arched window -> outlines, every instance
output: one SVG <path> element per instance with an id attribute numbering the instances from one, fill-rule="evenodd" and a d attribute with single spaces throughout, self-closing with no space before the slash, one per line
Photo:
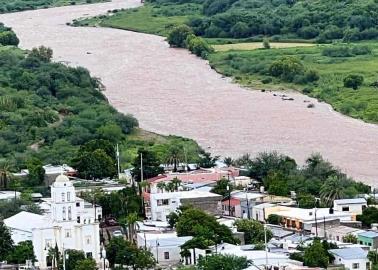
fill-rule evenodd
<path id="1" fill-rule="evenodd" d="M 68 220 L 72 220 L 72 216 L 71 207 L 70 205 L 68 208 Z"/>
<path id="2" fill-rule="evenodd" d="M 67 201 L 70 202 L 70 192 L 67 192 Z"/>
<path id="3" fill-rule="evenodd" d="M 65 193 L 63 192 L 62 191 L 61 196 L 62 202 L 65 202 Z"/>
<path id="4" fill-rule="evenodd" d="M 63 207 L 62 212 L 62 216 L 63 220 L 66 220 L 66 207 Z"/>

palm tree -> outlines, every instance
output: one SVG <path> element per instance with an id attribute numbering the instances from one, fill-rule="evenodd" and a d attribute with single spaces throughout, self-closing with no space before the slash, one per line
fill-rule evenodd
<path id="1" fill-rule="evenodd" d="M 232 165 L 233 161 L 231 157 L 225 157 L 223 161 L 227 166 L 228 167 L 230 167 Z"/>
<path id="2" fill-rule="evenodd" d="M 129 236 L 128 234 L 129 241 L 134 241 L 135 227 L 135 225 L 140 219 L 137 213 L 133 212 L 135 213 L 130 213 L 126 218 L 127 226 L 128 224 L 128 230 Z"/>
<path id="3" fill-rule="evenodd" d="M 10 167 L 8 163 L 6 162 L 4 162 L 0 164 L 0 189 L 7 189 L 8 187 L 8 185 L 12 175 L 10 171 Z"/>
<path id="4" fill-rule="evenodd" d="M 340 177 L 336 176 L 330 176 L 325 182 L 322 186 L 320 190 L 320 197 L 323 203 L 329 207 L 333 205 L 334 200 L 340 199 L 344 197 L 344 189 Z"/>
<path id="5" fill-rule="evenodd" d="M 171 181 L 167 183 L 165 189 L 167 192 L 174 192 L 175 190 L 175 184 Z"/>
<path id="6" fill-rule="evenodd" d="M 163 193 L 166 188 L 166 183 L 164 182 L 160 182 L 157 184 L 157 188 L 160 189 Z"/>
<path id="7" fill-rule="evenodd" d="M 172 183 L 174 187 L 174 191 L 178 191 L 179 186 L 180 186 L 182 181 L 176 177 L 172 179 L 171 183 Z"/>
<path id="8" fill-rule="evenodd" d="M 177 168 L 180 163 L 183 159 L 183 156 L 182 149 L 177 145 L 174 144 L 169 147 L 166 158 L 166 163 L 174 166 L 173 171 L 173 172 L 177 172 Z"/>

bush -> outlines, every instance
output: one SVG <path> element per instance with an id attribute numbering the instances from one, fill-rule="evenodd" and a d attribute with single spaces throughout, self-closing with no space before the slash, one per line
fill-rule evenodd
<path id="1" fill-rule="evenodd" d="M 186 45 L 186 41 L 189 35 L 193 34 L 193 33 L 190 27 L 186 25 L 181 25 L 176 27 L 168 34 L 167 40 L 170 45 L 171 46 L 175 47 L 179 47 L 184 48 Z"/>
<path id="2" fill-rule="evenodd" d="M 271 47 L 270 46 L 269 39 L 265 38 L 263 40 L 263 45 L 264 49 L 270 49 Z"/>
<path id="3" fill-rule="evenodd" d="M 203 38 L 197 37 L 193 35 L 189 35 L 187 38 L 186 43 L 187 48 L 194 54 L 203 58 L 206 59 L 208 54 L 214 51 L 213 50 L 213 49 Z"/>
<path id="4" fill-rule="evenodd" d="M 364 45 L 362 46 L 356 46 L 352 47 L 351 51 L 353 53 L 351 54 L 358 55 L 367 55 L 372 53 L 372 49 L 368 46 Z"/>
<path id="5" fill-rule="evenodd" d="M 345 77 L 343 81 L 344 83 L 344 87 L 351 88 L 355 89 L 354 90 L 358 89 L 358 87 L 362 85 L 364 78 L 362 75 L 351 74 L 346 77 Z"/>
<path id="6" fill-rule="evenodd" d="M 353 55 L 350 48 L 346 46 L 334 46 L 330 47 L 327 47 L 322 50 L 322 55 L 330 57 L 349 57 L 353 56 Z"/>
<path id="7" fill-rule="evenodd" d="M 289 56 L 284 56 L 278 60 L 274 61 L 269 68 L 269 72 L 272 76 L 276 77 L 280 77 L 285 81 L 292 82 L 295 76 L 298 75 L 303 74 L 305 69 L 303 65 L 299 59 L 295 57 Z"/>

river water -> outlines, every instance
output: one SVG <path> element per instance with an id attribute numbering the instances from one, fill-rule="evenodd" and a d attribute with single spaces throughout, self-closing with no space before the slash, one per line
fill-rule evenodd
<path id="1" fill-rule="evenodd" d="M 94 76 L 100 77 L 106 87 L 105 93 L 112 105 L 121 112 L 133 114 L 139 121 L 141 127 L 152 132 L 180 135 L 194 139 L 202 146 L 215 154 L 235 157 L 245 153 L 255 154 L 262 151 L 276 150 L 291 156 L 301 163 L 313 152 L 318 152 L 345 172 L 359 180 L 378 186 L 378 125 L 366 124 L 361 121 L 345 117 L 333 111 L 328 104 L 321 103 L 297 93 L 285 93 L 295 101 L 285 101 L 273 93 L 247 90 L 231 82 L 211 69 L 206 61 L 201 60 L 182 49 L 170 49 L 162 37 L 114 29 L 98 28 L 76 28 L 65 25 L 76 18 L 101 14 L 111 9 L 136 7 L 141 4 L 137 0 L 114 0 L 113 2 L 80 6 L 71 6 L 1 15 L 0 20 L 14 29 L 21 41 L 20 47 L 27 48 L 43 45 L 53 48 L 55 60 L 88 68 Z M 315 108 L 307 108 L 307 100 L 315 104 Z"/>

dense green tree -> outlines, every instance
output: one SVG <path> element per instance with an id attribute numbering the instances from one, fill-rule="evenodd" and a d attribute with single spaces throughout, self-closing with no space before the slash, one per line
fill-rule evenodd
<path id="1" fill-rule="evenodd" d="M 378 223 L 378 209 L 374 207 L 366 207 L 368 208 L 364 209 L 362 215 L 358 215 L 357 218 L 357 220 L 361 221 L 364 226 L 369 227 L 374 223 Z"/>
<path id="2" fill-rule="evenodd" d="M 215 166 L 217 161 L 219 160 L 219 156 L 215 156 L 213 157 L 212 158 L 211 153 L 203 151 L 200 153 L 200 157 L 199 166 L 203 168 L 211 168 Z"/>
<path id="3" fill-rule="evenodd" d="M 97 149 L 92 152 L 87 152 L 81 153 L 75 158 L 74 162 L 74 166 L 78 171 L 80 176 L 86 179 L 96 179 L 106 177 L 113 177 L 116 173 L 116 165 L 114 161 L 103 149 Z"/>
<path id="4" fill-rule="evenodd" d="M 267 222 L 268 224 L 281 225 L 282 219 L 282 217 L 278 215 L 274 214 L 270 214 L 268 217 Z"/>
<path id="5" fill-rule="evenodd" d="M 11 177 L 10 166 L 7 162 L 1 162 L 0 165 L 0 189 L 6 189 L 8 188 Z"/>
<path id="6" fill-rule="evenodd" d="M 315 196 L 314 196 L 310 194 L 299 194 L 297 197 L 298 207 L 300 208 L 304 208 L 309 209 L 314 208 L 314 207 L 316 204 L 316 200 Z"/>
<path id="7" fill-rule="evenodd" d="M 229 180 L 223 177 L 221 180 L 217 181 L 216 185 L 212 188 L 211 192 L 221 195 L 225 198 L 229 196 L 231 191 L 233 191 L 234 187 Z M 227 188 L 228 186 L 228 190 Z"/>
<path id="8" fill-rule="evenodd" d="M 74 270 L 96 270 L 97 268 L 96 261 L 94 259 L 90 258 L 88 258 L 78 261 L 76 265 L 75 266 Z"/>
<path id="9" fill-rule="evenodd" d="M 280 155 L 276 152 L 267 153 L 269 152 L 264 152 L 259 154 L 256 158 L 250 161 L 248 169 L 249 169 L 249 176 L 257 180 L 262 182 L 265 178 L 271 172 L 277 171 L 281 171 L 287 174 L 289 173 L 297 167 L 295 160 L 287 156 Z"/>
<path id="10" fill-rule="evenodd" d="M 147 250 L 137 247 L 133 244 L 131 242 L 127 241 L 120 237 L 116 237 L 111 239 L 109 243 L 106 247 L 107 257 L 111 266 L 114 266 L 114 264 L 119 264 L 131 266 L 135 269 L 149 269 L 155 266 L 156 263 L 151 252 Z"/>
<path id="11" fill-rule="evenodd" d="M 320 240 L 314 240 L 312 244 L 307 248 L 305 249 L 304 256 L 304 265 L 311 267 L 318 267 L 327 268 L 327 267 L 329 263 L 329 258 L 327 252 L 327 251 L 323 246 Z"/>
<path id="12" fill-rule="evenodd" d="M 28 177 L 28 185 L 31 186 L 36 186 L 42 184 L 44 180 L 45 172 L 42 161 L 36 158 L 32 158 L 27 161 L 27 168 L 29 172 Z"/>
<path id="13" fill-rule="evenodd" d="M 84 252 L 80 250 L 66 250 L 66 255 L 67 253 L 68 257 L 66 260 L 66 270 L 75 270 L 76 265 L 78 265 L 78 263 L 86 258 Z"/>
<path id="14" fill-rule="evenodd" d="M 12 251 L 13 249 L 13 243 L 9 229 L 8 229 L 2 221 L 0 221 L 0 261 L 2 261 L 6 260 L 6 259 Z"/>
<path id="15" fill-rule="evenodd" d="M 344 190 L 340 179 L 336 176 L 332 176 L 327 179 L 322 186 L 320 192 L 321 199 L 324 204 L 328 206 L 332 206 L 334 201 L 335 200 L 344 198 Z"/>
<path id="16" fill-rule="evenodd" d="M 97 133 L 99 137 L 110 142 L 114 144 L 114 145 L 120 142 L 123 136 L 123 132 L 120 126 L 114 123 L 108 123 L 102 126 L 97 129 Z"/>
<path id="17" fill-rule="evenodd" d="M 170 165 L 173 165 L 173 172 L 177 172 L 178 165 L 185 160 L 184 152 L 182 146 L 177 144 L 173 144 L 169 146 L 169 147 L 166 154 L 166 163 Z"/>
<path id="18" fill-rule="evenodd" d="M 186 47 L 186 41 L 188 36 L 193 33 L 191 29 L 186 25 L 180 25 L 176 27 L 169 33 L 169 34 L 167 38 L 168 43 L 172 46 L 176 47 L 180 47 L 182 48 Z"/>
<path id="19" fill-rule="evenodd" d="M 209 53 L 213 52 L 213 48 L 202 38 L 201 37 L 197 37 L 194 35 L 189 35 L 186 40 L 186 48 L 187 48 L 194 54 L 205 59 L 206 59 Z"/>
<path id="20" fill-rule="evenodd" d="M 204 257 L 201 257 L 198 262 L 198 269 L 201 270 L 217 270 L 221 269 L 226 270 L 240 270 L 248 268 L 251 264 L 251 262 L 247 260 L 248 259 L 244 257 L 240 257 L 232 255 L 215 254 L 213 255 L 208 256 Z"/>
<path id="21" fill-rule="evenodd" d="M 33 262 L 37 261 L 34 253 L 32 241 L 22 241 L 17 244 L 12 250 L 6 258 L 9 263 L 20 264 L 25 264 L 26 260 L 30 260 Z"/>
<path id="22" fill-rule="evenodd" d="M 53 56 L 53 52 L 52 49 L 44 46 L 40 46 L 40 47 L 32 49 L 27 57 L 36 58 L 41 61 L 46 63 L 50 62 Z"/>
<path id="23" fill-rule="evenodd" d="M 10 45 L 17 46 L 19 44 L 19 40 L 15 33 L 12 31 L 3 31 L 5 32 L 0 32 L 0 44 L 4 46 L 6 45 Z"/>
<path id="24" fill-rule="evenodd" d="M 269 71 L 272 76 L 279 77 L 283 80 L 288 82 L 292 82 L 295 76 L 298 75 L 302 74 L 305 72 L 305 68 L 299 59 L 295 57 L 291 56 L 285 56 L 273 62 L 269 68 Z"/>
<path id="25" fill-rule="evenodd" d="M 346 76 L 343 81 L 345 87 L 349 88 L 353 88 L 355 90 L 359 88 L 359 86 L 361 86 L 364 80 L 364 77 L 361 75 L 351 74 L 347 76 Z"/>
<path id="26" fill-rule="evenodd" d="M 267 241 L 268 241 L 274 236 L 269 228 L 264 229 L 264 225 L 259 222 L 254 220 L 244 219 L 238 219 L 240 220 L 236 220 L 234 224 L 239 232 L 244 232 L 244 237 L 246 245 L 247 244 L 257 244 L 264 243 L 265 239 L 265 229 L 266 231 Z"/>
<path id="27" fill-rule="evenodd" d="M 161 167 L 160 166 L 160 161 L 154 152 L 151 151 L 144 148 L 139 148 L 137 157 L 134 159 L 133 164 L 132 164 L 134 168 L 132 173 L 136 180 L 139 181 L 141 180 L 141 157 L 142 155 L 143 171 L 143 179 L 146 179 L 154 177 L 164 172 L 163 168 Z"/>
<path id="28" fill-rule="evenodd" d="M 237 241 L 232 235 L 231 230 L 227 226 L 219 224 L 214 216 L 210 215 L 199 209 L 188 207 L 190 208 L 185 208 L 180 212 L 175 226 L 178 236 L 192 236 L 197 238 L 206 240 L 207 242 L 211 241 L 213 243 L 219 243 L 222 241 L 229 243 L 236 243 Z M 199 219 L 202 222 L 198 223 Z"/>

